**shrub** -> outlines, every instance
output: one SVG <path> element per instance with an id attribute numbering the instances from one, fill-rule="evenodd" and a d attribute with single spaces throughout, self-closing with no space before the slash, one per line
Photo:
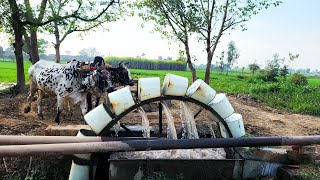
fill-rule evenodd
<path id="1" fill-rule="evenodd" d="M 295 85 L 301 86 L 305 86 L 309 84 L 308 83 L 306 76 L 303 75 L 298 73 L 293 74 L 290 78 L 289 81 L 289 82 Z"/>

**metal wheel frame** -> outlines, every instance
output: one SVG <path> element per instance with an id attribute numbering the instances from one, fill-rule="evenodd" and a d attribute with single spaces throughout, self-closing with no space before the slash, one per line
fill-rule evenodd
<path id="1" fill-rule="evenodd" d="M 221 116 L 211 107 L 201 102 L 186 96 L 161 96 L 159 97 L 158 97 L 146 100 L 140 102 L 136 102 L 136 104 L 123 112 L 117 116 L 113 114 L 112 116 L 113 120 L 100 132 L 99 136 L 103 136 L 106 135 L 110 128 L 112 127 L 121 119 L 126 115 L 131 112 L 144 105 L 155 102 L 169 100 L 177 100 L 185 102 L 190 102 L 202 107 L 203 108 L 209 111 L 216 117 L 219 122 L 223 124 L 227 132 L 229 137 L 233 137 L 231 132 L 227 124 Z M 162 132 L 162 116 L 161 118 L 159 113 L 159 133 L 161 136 Z M 161 108 L 160 107 L 159 105 L 159 111 Z"/>

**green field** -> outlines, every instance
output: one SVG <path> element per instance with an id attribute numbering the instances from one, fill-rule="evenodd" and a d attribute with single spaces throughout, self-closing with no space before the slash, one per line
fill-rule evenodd
<path id="1" fill-rule="evenodd" d="M 249 74 L 240 75 L 240 73 L 232 72 L 227 76 L 214 71 L 211 75 L 210 86 L 219 92 L 238 94 L 248 94 L 260 100 L 265 104 L 276 108 L 285 110 L 290 112 L 320 116 L 320 78 L 315 76 L 307 76 L 309 85 L 307 86 L 295 86 L 283 80 L 276 82 L 250 82 L 251 75 Z M 169 73 L 187 77 L 191 84 L 191 73 L 186 71 L 175 71 L 145 70 L 131 69 L 131 73 L 134 79 L 137 79 L 143 77 L 160 77 L 162 81 L 166 74 Z M 1 71 L 0 76 L 0 83 L 16 82 L 16 65 L 12 62 L 0 62 L 0 67 Z M 28 83 L 27 70 L 30 65 L 31 64 L 25 60 L 25 67 L 26 81 Z M 197 78 L 205 79 L 204 78 L 205 71 L 197 71 Z"/>

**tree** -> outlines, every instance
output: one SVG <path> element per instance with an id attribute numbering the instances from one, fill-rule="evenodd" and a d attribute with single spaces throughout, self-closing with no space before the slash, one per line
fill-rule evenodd
<path id="1" fill-rule="evenodd" d="M 232 71 L 231 70 L 232 65 L 236 62 L 236 61 L 239 57 L 240 55 L 237 48 L 236 49 L 235 43 L 234 41 L 230 41 L 228 45 L 227 55 L 226 74 L 227 76 L 228 74 L 228 70 Z"/>
<path id="2" fill-rule="evenodd" d="M 23 29 L 23 24 L 21 20 L 21 16 L 18 5 L 17 4 L 15 0 L 8 0 L 9 3 L 10 13 L 11 11 L 9 21 L 11 26 L 10 26 L 13 30 L 14 37 L 14 41 L 13 46 L 15 50 L 14 53 L 16 58 L 17 78 L 17 91 L 20 92 L 25 92 L 26 90 L 25 84 L 24 65 L 22 49 L 23 43 L 23 38 L 22 40 L 23 33 L 24 27 Z"/>
<path id="3" fill-rule="evenodd" d="M 24 24 L 24 29 L 23 33 L 26 44 L 29 50 L 28 50 L 31 60 L 32 64 L 36 63 L 41 58 L 39 57 L 38 42 L 37 35 L 38 29 L 40 25 L 36 25 L 43 20 L 45 12 L 46 12 L 47 0 L 42 0 L 39 9 L 37 8 L 32 8 L 29 0 L 24 0 L 25 10 L 25 20 L 31 23 Z M 34 12 L 39 12 L 38 16 L 34 15 L 37 14 Z M 29 30 L 29 35 L 28 33 Z"/>
<path id="4" fill-rule="evenodd" d="M 277 6 L 282 2 L 274 0 L 254 0 L 256 1 L 248 0 L 243 1 L 237 0 L 230 0 L 218 1 L 214 0 L 210 1 L 206 0 L 198 0 L 196 1 L 192 1 L 192 7 L 194 12 L 194 16 L 192 19 L 188 19 L 192 26 L 192 30 L 196 30 L 199 36 L 199 40 L 205 44 L 205 49 L 207 53 L 207 62 L 205 76 L 205 82 L 209 84 L 210 76 L 210 69 L 213 57 L 217 47 L 223 35 L 227 34 L 227 31 L 236 29 L 238 27 L 242 28 L 242 30 L 246 30 L 245 23 L 251 19 L 253 15 L 255 15 L 260 11 L 267 8 L 271 5 Z"/>
<path id="5" fill-rule="evenodd" d="M 42 54 L 46 53 L 46 50 L 48 45 L 48 41 L 47 41 L 42 38 L 38 39 L 38 44 L 37 42 L 38 50 L 37 52 L 39 53 L 39 55 Z M 32 53 L 30 51 L 30 47 L 27 46 L 28 42 L 24 41 L 23 44 L 23 51 L 25 54 L 25 56 L 29 55 L 29 59 L 32 64 Z"/>
<path id="6" fill-rule="evenodd" d="M 0 46 L 0 57 L 3 57 L 4 51 L 2 46 Z"/>
<path id="7" fill-rule="evenodd" d="M 39 54 L 45 54 L 47 52 L 48 42 L 49 41 L 47 41 L 42 38 L 38 39 L 38 44 Z"/>
<path id="8" fill-rule="evenodd" d="M 57 18 L 51 23 L 47 25 L 45 29 L 50 33 L 55 35 L 55 39 L 54 46 L 56 54 L 56 62 L 60 64 L 60 48 L 61 44 L 66 38 L 70 34 L 76 32 L 86 32 L 98 27 L 104 23 L 113 21 L 117 20 L 120 16 L 118 12 L 122 12 L 120 10 L 120 6 L 112 6 L 117 9 L 114 11 L 110 11 L 110 7 L 116 2 L 114 1 L 95 1 L 87 2 L 83 1 L 61 0 L 49 0 L 49 5 L 51 13 L 52 18 L 57 17 L 61 17 L 66 14 L 70 14 L 73 12 L 77 12 L 77 14 L 84 14 L 89 15 L 93 14 L 92 16 L 93 18 L 88 17 L 84 18 L 86 19 L 73 17 L 65 18 Z M 108 13 L 103 13 L 101 14 L 99 9 L 101 5 L 106 5 L 105 9 L 109 9 Z M 95 14 L 98 12 L 98 15 Z"/>
<path id="9" fill-rule="evenodd" d="M 154 21 L 154 30 L 161 33 L 162 35 L 170 40 L 176 40 L 182 43 L 184 47 L 185 51 L 186 58 L 185 59 L 192 74 L 193 82 L 197 79 L 196 75 L 196 71 L 192 63 L 192 58 L 190 51 L 190 37 L 193 29 L 190 22 L 194 21 L 196 11 L 195 13 L 193 6 L 193 1 L 187 0 L 188 1 L 178 0 L 143 0 L 135 4 L 138 8 L 142 10 L 138 15 L 145 21 Z"/>
<path id="10" fill-rule="evenodd" d="M 109 6 L 106 6 L 105 2 L 99 5 L 99 11 L 95 11 L 94 13 L 89 13 L 79 14 L 77 10 L 65 15 L 57 17 L 48 17 L 44 20 L 44 18 L 47 0 L 42 0 L 41 2 L 40 9 L 36 10 L 32 9 L 29 0 L 20 1 L 12 0 L 5 1 L 0 1 L 0 18 L 1 30 L 13 35 L 13 46 L 15 49 L 15 53 L 17 68 L 17 83 L 18 91 L 25 91 L 24 69 L 23 64 L 23 54 L 22 50 L 23 42 L 23 36 L 24 36 L 33 58 L 32 60 L 34 64 L 40 57 L 33 57 L 38 55 L 37 35 L 36 33 L 40 26 L 46 25 L 54 21 L 71 18 L 80 19 L 83 21 L 94 21 L 104 14 L 107 10 Z M 30 33 L 30 37 L 26 34 L 28 29 Z M 34 12 L 39 12 L 38 16 L 36 17 Z M 79 5 L 78 9 L 82 7 Z M 78 2 L 82 2 L 81 0 Z"/>
<path id="11" fill-rule="evenodd" d="M 254 75 L 256 71 L 260 69 L 259 65 L 255 63 L 250 64 L 247 66 L 249 66 L 249 70 L 253 73 L 251 74 Z"/>
<path id="12" fill-rule="evenodd" d="M 216 66 L 219 68 L 220 72 L 221 75 L 224 70 L 226 66 L 226 64 L 224 62 L 225 53 L 226 52 L 222 51 L 220 56 L 216 56 L 219 58 L 219 61 L 216 62 Z"/>
<path id="13" fill-rule="evenodd" d="M 90 48 L 85 48 L 79 51 L 79 55 L 80 55 L 86 58 L 91 58 L 100 54 L 97 49 L 93 47 L 88 47 Z"/>

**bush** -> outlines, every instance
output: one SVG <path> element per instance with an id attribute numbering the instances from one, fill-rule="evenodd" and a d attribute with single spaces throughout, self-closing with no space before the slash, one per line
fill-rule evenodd
<path id="1" fill-rule="evenodd" d="M 275 82 L 277 81 L 276 77 L 277 75 L 274 71 L 270 70 L 260 70 L 256 75 L 252 76 L 252 77 L 249 81 L 249 83 L 253 83 L 266 82 Z"/>
<path id="2" fill-rule="evenodd" d="M 289 82 L 295 85 L 301 86 L 305 86 L 309 84 L 308 83 L 306 76 L 303 75 L 298 73 L 293 74 L 290 78 L 289 81 Z"/>

